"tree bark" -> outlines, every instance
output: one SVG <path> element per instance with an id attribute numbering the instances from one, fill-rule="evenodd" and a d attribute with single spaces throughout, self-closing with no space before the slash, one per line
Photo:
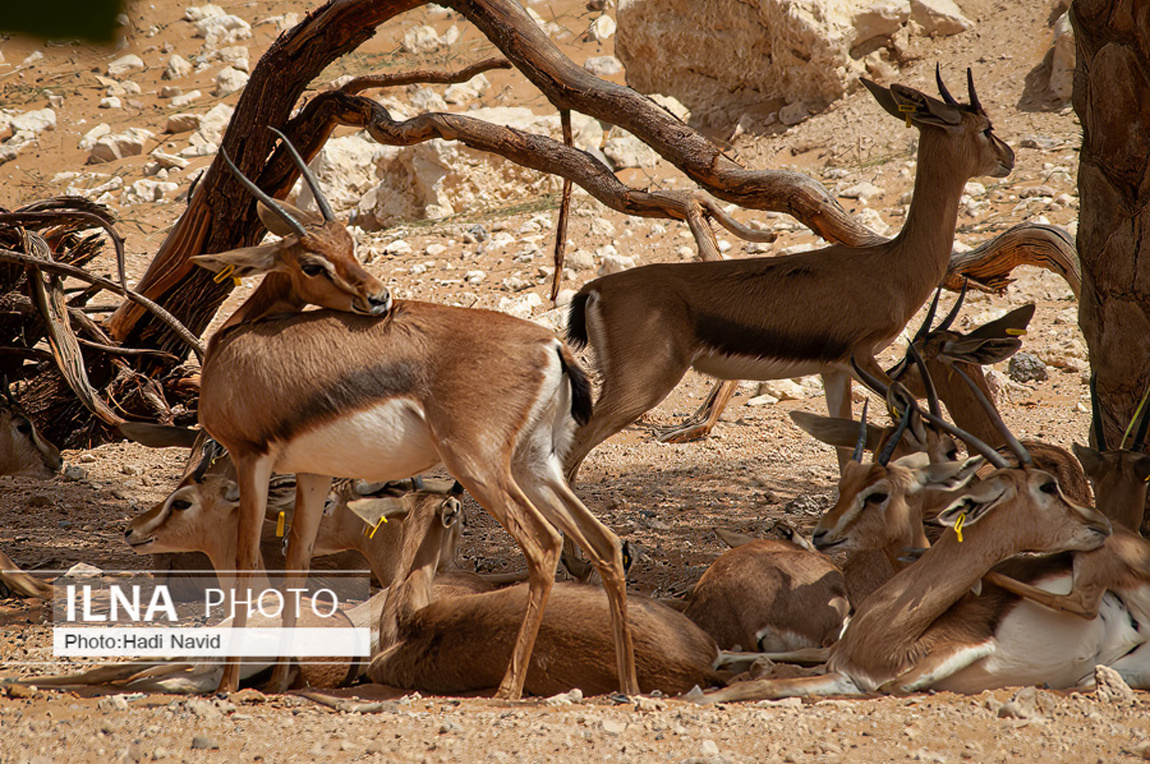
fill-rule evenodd
<path id="1" fill-rule="evenodd" d="M 1150 379 L 1150 236 L 1150 171 L 1150 3 L 1134 0 L 1075 0 L 1071 7 L 1077 50 L 1073 103 L 1084 131 L 1079 170 L 1080 213 L 1077 244 L 1083 273 L 1079 317 L 1095 375 L 1105 438 L 1112 448 L 1118 444 Z"/>

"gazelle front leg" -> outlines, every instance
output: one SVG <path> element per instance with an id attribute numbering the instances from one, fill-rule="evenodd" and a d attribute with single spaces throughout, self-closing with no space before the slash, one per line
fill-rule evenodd
<path id="1" fill-rule="evenodd" d="M 1098 616 L 1101 601 L 1106 589 L 1089 583 L 1081 583 L 1075 579 L 1071 592 L 1067 594 L 1058 594 L 1047 591 L 1005 575 L 992 571 L 984 576 L 983 580 L 1042 606 L 1091 620 Z"/>
<path id="2" fill-rule="evenodd" d="M 269 454 L 233 453 L 232 457 L 237 471 L 237 480 L 240 490 L 239 522 L 234 570 L 233 602 L 241 596 L 246 600 L 245 604 L 236 610 L 232 628 L 239 629 L 246 627 L 249 605 L 252 595 L 252 579 L 255 571 L 262 568 L 259 546 L 262 525 L 266 509 L 268 484 L 271 477 L 274 458 Z M 219 689 L 225 692 L 232 692 L 238 689 L 240 658 L 234 658 L 225 665 Z"/>
<path id="3" fill-rule="evenodd" d="M 827 406 L 829 416 L 844 419 L 851 419 L 851 377 L 846 371 L 836 370 L 825 371 L 821 374 Z M 851 457 L 851 449 L 837 446 L 836 451 L 841 474 Z"/>
<path id="4" fill-rule="evenodd" d="M 294 588 L 302 588 L 308 572 L 318 530 L 323 514 L 323 506 L 331 486 L 332 477 L 301 473 L 296 476 L 296 499 L 285 562 L 284 590 L 285 604 L 282 628 L 293 629 L 298 619 L 297 605 L 298 599 L 285 593 Z M 285 692 L 289 682 L 289 673 L 294 655 L 280 655 L 267 688 L 269 692 Z"/>

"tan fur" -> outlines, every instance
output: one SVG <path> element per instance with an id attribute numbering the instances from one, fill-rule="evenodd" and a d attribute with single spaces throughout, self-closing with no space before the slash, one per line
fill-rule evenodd
<path id="1" fill-rule="evenodd" d="M 621 545 L 617 537 L 591 515 L 563 481 L 559 459 L 572 429 L 572 382 L 583 376 L 564 346 L 544 328 L 500 313 L 398 301 L 387 318 L 378 319 L 325 311 L 299 313 L 236 325 L 214 336 L 202 372 L 200 423 L 229 451 L 237 467 L 241 508 L 236 570 L 252 570 L 258 558 L 259 527 L 265 512 L 267 480 L 295 441 L 363 412 L 400 402 L 419 419 L 410 436 L 432 444 L 435 452 L 412 451 L 405 440 L 394 453 L 379 445 L 369 461 L 378 474 L 347 475 L 348 460 L 367 461 L 366 452 L 342 453 L 339 442 L 306 454 L 309 474 L 297 474 L 297 500 L 286 568 L 305 571 L 330 475 L 378 480 L 404 478 L 440 462 L 516 538 L 527 558 L 531 598 L 501 695 L 517 698 L 560 551 L 560 530 L 576 538 L 599 569 L 612 604 L 617 666 L 624 691 L 635 691 L 630 633 L 627 627 Z"/>
<path id="2" fill-rule="evenodd" d="M 582 320 L 574 312 L 567 336 L 590 341 L 604 380 L 591 422 L 580 428 L 565 464 L 570 478 L 590 450 L 661 402 L 691 366 L 720 378 L 748 378 L 749 368 L 725 373 L 712 353 L 749 360 L 785 359 L 792 363 L 779 369 L 780 376 L 822 372 L 831 415 L 849 418 L 849 365 L 852 355 L 864 369 L 881 374 L 873 355 L 895 338 L 944 276 L 953 243 L 959 197 L 967 180 L 980 175 L 1006 176 L 1013 165 L 1013 152 L 992 134 L 990 122 L 983 113 L 950 107 L 905 87 L 875 93 L 880 102 L 904 99 L 920 132 L 918 165 L 913 202 L 901 233 L 889 242 L 865 248 L 838 246 L 791 256 L 710 262 L 650 265 L 596 279 L 583 287 L 573 303 Z M 946 126 L 932 115 L 938 105 L 954 121 Z"/>
<path id="3" fill-rule="evenodd" d="M 846 586 L 841 572 L 823 555 L 802 549 L 789 542 L 763 539 L 741 545 L 725 553 L 710 566 L 692 590 L 684 614 L 714 638 L 721 649 L 783 652 L 809 647 L 826 647 L 838 639 L 848 609 Z"/>
<path id="4" fill-rule="evenodd" d="M 389 591 L 381 624 L 381 651 L 373 658 L 368 674 L 374 681 L 425 692 L 454 693 L 492 690 L 501 683 L 529 597 L 528 586 L 519 586 L 471 596 L 445 596 L 432 585 L 444 546 L 442 539 L 452 528 L 446 518 L 419 505 L 404 524 L 404 564 L 412 573 Z M 617 690 L 620 681 L 609 657 L 613 649 L 610 606 L 601 589 L 574 584 L 556 584 L 552 590 L 526 674 L 524 691 L 537 695 L 552 695 L 578 687 L 586 694 L 603 694 Z M 635 636 L 635 653 L 638 684 L 642 692 L 684 693 L 696 684 L 706 687 L 719 681 L 711 667 L 718 651 L 714 642 L 683 615 L 645 598 L 631 597 L 628 618 Z"/>

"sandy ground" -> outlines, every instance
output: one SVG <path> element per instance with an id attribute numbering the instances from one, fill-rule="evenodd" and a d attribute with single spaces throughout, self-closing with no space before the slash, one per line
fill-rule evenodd
<path id="1" fill-rule="evenodd" d="M 265 697 L 251 690 L 225 699 L 157 696 L 101 698 L 59 691 L 14 689 L 0 700 L 0 762 L 76 760 L 413 761 L 470 760 L 920 761 L 1112 761 L 1144 755 L 1150 728 L 1141 700 L 1113 704 L 1087 694 L 1038 691 L 1026 719 L 999 712 L 1013 690 L 968 697 L 951 695 L 750 704 L 705 708 L 674 700 L 615 703 L 606 697 L 569 705 L 410 697 L 384 702 L 375 714 L 337 713 L 296 697 Z M 754 533 L 781 516 L 808 531 L 835 494 L 835 455 L 790 424 L 788 410 L 823 410 L 819 385 L 808 385 L 797 400 L 750 406 L 756 386 L 746 384 L 710 438 L 694 444 L 658 445 L 650 431 L 692 412 L 710 385 L 692 372 L 656 410 L 591 453 L 576 488 L 591 509 L 641 552 L 628 578 L 631 591 L 662 596 L 681 595 L 724 548 L 711 530 L 720 527 Z M 965 0 L 963 9 L 978 22 L 977 32 L 915 44 L 922 58 L 905 67 L 898 80 L 931 93 L 936 59 L 961 91 L 959 72 L 971 65 L 997 132 L 1017 150 L 1017 170 L 1005 181 L 980 180 L 987 189 L 960 218 L 958 240 L 972 246 L 1014 223 L 1043 218 L 1059 225 L 1075 225 L 1078 124 L 1071 110 L 1045 103 L 1039 87 L 1049 40 L 1047 3 Z M 126 48 L 120 51 L 10 39 L 0 44 L 7 66 L 0 69 L 0 103 L 23 111 L 47 105 L 48 91 L 63 96 L 57 128 L 0 170 L 0 204 L 9 207 L 64 191 L 56 172 L 85 170 L 77 138 L 98 122 L 161 130 L 168 109 L 158 96 L 160 64 L 134 77 L 142 87 L 119 111 L 96 108 L 105 90 L 91 71 L 130 51 L 158 63 L 170 52 L 195 54 L 203 41 L 190 39 L 180 3 L 134 5 Z M 184 454 L 122 443 L 64 453 L 72 472 L 47 482 L 0 477 L 0 545 L 28 569 L 59 569 L 83 562 L 105 569 L 148 569 L 122 542 L 124 522 L 165 496 L 179 476 Z M 795 167 L 838 189 L 867 180 L 882 190 L 866 202 L 841 199 L 855 213 L 869 207 L 897 230 L 914 173 L 912 139 L 860 90 L 799 126 L 737 136 L 711 134 L 751 167 Z M 999 403 L 1016 434 L 1066 445 L 1085 440 L 1088 423 L 1087 366 L 1073 295 L 1062 281 L 1046 272 L 1022 271 L 1004 296 L 971 295 L 958 325 L 974 326 L 1030 300 L 1039 305 L 1024 347 L 1050 365 L 1046 381 L 1007 385 Z M 514 275 L 547 300 L 540 259 L 518 263 L 512 252 L 480 257 L 462 234 L 475 224 L 520 236 L 541 234 L 547 252 L 556 212 L 545 200 L 528 211 L 509 209 L 386 231 L 377 240 L 407 239 L 413 254 L 379 259 L 370 265 L 400 296 L 494 306 L 512 293 L 502 280 Z M 691 241 L 683 224 L 625 219 L 577 192 L 571 247 L 593 250 L 608 244 L 639 262 L 674 261 Z M 9 673 L 34 673 L 56 667 L 20 665 L 50 652 L 50 630 L 34 601 L 0 600 L 0 657 Z M 470 59 L 486 51 L 479 34 L 463 22 L 421 10 L 400 18 L 323 77 L 370 71 L 396 50 L 405 29 L 428 21 L 441 31 L 454 22 L 464 31 L 457 49 Z M 487 570 L 516 570 L 522 559 L 505 533 L 470 501 L 460 565 Z M 175 201 L 118 209 L 129 244 L 131 276 L 139 276 L 183 206 Z M 580 39 L 592 15 L 575 2 L 549 7 L 567 33 L 560 44 L 576 61 L 612 52 L 612 44 Z M 542 113 L 551 110 L 518 74 L 496 72 L 482 104 L 527 104 Z M 780 230 L 772 253 L 816 240 L 778 216 L 739 213 Z M 268 4 L 220 3 L 250 21 L 309 7 L 306 3 L 286 0 Z M 684 178 L 662 166 L 620 175 L 637 186 L 685 187 Z M 144 156 L 93 168 L 132 181 L 142 176 Z M 277 32 L 265 23 L 248 42 L 253 62 Z M 488 273 L 484 283 L 462 292 L 457 271 L 479 267 Z M 182 186 L 211 159 L 203 157 L 170 178 Z M 210 92 L 215 67 L 181 84 Z M 1055 193 L 1023 198 L 1023 189 L 1045 185 Z M 586 269 L 565 286 L 575 287 L 595 275 Z M 209 96 L 193 106 L 200 114 L 219 99 Z M 732 240 L 731 256 L 746 255 L 744 244 Z M 446 253 L 427 255 L 432 244 L 448 245 Z M 20 63 L 36 51 L 44 57 L 26 66 Z M 239 289 L 230 306 L 251 290 Z"/>

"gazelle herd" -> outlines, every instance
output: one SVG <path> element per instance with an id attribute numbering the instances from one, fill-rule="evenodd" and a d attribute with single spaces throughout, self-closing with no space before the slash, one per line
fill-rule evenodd
<path id="1" fill-rule="evenodd" d="M 1017 441 L 996 412 L 981 368 L 1017 351 L 1034 306 L 1026 306 L 965 334 L 951 329 L 962 299 L 940 326 L 931 327 L 935 305 L 901 363 L 884 372 L 875 355 L 895 340 L 946 274 L 963 186 L 974 176 L 1006 177 L 1014 152 L 995 136 L 968 74 L 969 104 L 958 103 L 938 78 L 941 100 L 902 86 L 866 86 L 886 111 L 920 130 L 915 194 L 902 232 L 887 243 L 865 248 L 833 247 L 789 256 L 647 266 L 595 279 L 573 298 L 565 342 L 545 328 L 501 313 L 394 299 L 363 267 L 303 160 L 284 138 L 320 208 L 319 216 L 270 198 L 222 157 L 257 200 L 261 218 L 280 242 L 197 257 L 202 266 L 240 276 L 265 274 L 262 284 L 213 337 L 203 364 L 196 454 L 179 485 L 161 504 L 131 520 L 124 538 L 140 554 L 199 550 L 242 591 L 258 586 L 283 542 L 289 584 L 307 574 L 313 556 L 356 549 L 384 589 L 346 618 L 374 629 L 370 664 L 338 666 L 336 682 L 360 679 L 439 694 L 490 690 L 505 698 L 567 691 L 677 694 L 724 685 L 697 698 L 707 702 L 803 695 L 984 689 L 1023 683 L 1067 687 L 1089 683 L 1095 664 L 1111 665 L 1133 686 L 1150 687 L 1150 549 L 1141 534 L 1150 458 L 1141 453 L 1150 413 L 1135 423 L 1132 449 L 1108 450 L 1096 426 L 1097 450 Z M 784 539 L 752 540 L 721 556 L 681 603 L 627 596 L 621 540 L 586 508 L 569 485 L 589 451 L 662 401 L 690 367 L 725 380 L 823 375 L 829 418 L 795 411 L 799 426 L 839 450 L 839 499 L 814 527 L 813 546 L 791 530 Z M 497 520 L 524 551 L 525 584 L 453 570 L 464 491 Z M 139 687 L 233 690 L 259 667 L 234 661 L 173 680 L 162 671 L 130 678 Z M 719 650 L 826 663 L 820 674 L 743 680 L 730 670 L 741 659 Z M 604 588 L 553 581 L 564 537 L 586 552 Z M 457 482 L 384 497 L 353 481 L 405 481 L 439 464 Z M 885 399 L 895 425 L 886 427 L 851 417 L 851 377 Z M 375 513 L 396 518 L 367 538 L 356 502 L 379 502 Z M 603 386 L 593 403 L 591 381 L 571 349 L 591 348 Z M 282 691 L 294 680 L 292 663 L 279 660 L 269 686 Z M 281 515 L 287 518 L 286 542 L 270 532 Z M 824 554 L 847 554 L 841 568 Z"/>

